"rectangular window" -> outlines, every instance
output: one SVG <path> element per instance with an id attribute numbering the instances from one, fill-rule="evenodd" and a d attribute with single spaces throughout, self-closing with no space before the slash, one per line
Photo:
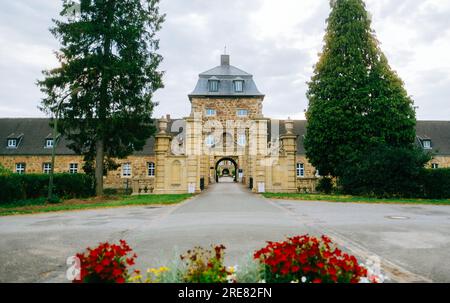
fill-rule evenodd
<path id="1" fill-rule="evenodd" d="M 54 140 L 52 139 L 46 139 L 45 147 L 48 148 L 53 148 L 54 142 Z"/>
<path id="2" fill-rule="evenodd" d="M 248 110 L 244 109 L 241 109 L 237 110 L 237 116 L 240 117 L 247 117 L 248 115 Z"/>
<path id="3" fill-rule="evenodd" d="M 13 148 L 17 147 L 17 140 L 15 139 L 8 139 L 8 141 L 7 145 L 9 148 Z"/>
<path id="4" fill-rule="evenodd" d="M 206 109 L 206 116 L 210 117 L 212 116 L 216 116 L 216 110 L 214 109 Z"/>
<path id="5" fill-rule="evenodd" d="M 247 145 L 246 144 L 246 135 L 244 134 L 240 134 L 238 137 L 238 145 L 243 146 Z"/>
<path id="6" fill-rule="evenodd" d="M 148 176 L 155 176 L 155 163 L 151 162 L 149 162 L 148 165 Z"/>
<path id="7" fill-rule="evenodd" d="M 438 169 L 439 168 L 439 164 L 436 163 L 432 163 L 432 169 Z"/>
<path id="8" fill-rule="evenodd" d="M 125 177 L 131 177 L 132 172 L 132 168 L 130 163 L 126 163 L 122 164 L 122 176 Z"/>
<path id="9" fill-rule="evenodd" d="M 296 167 L 297 177 L 303 177 L 305 176 L 305 172 L 304 165 L 303 163 L 297 163 L 297 169 Z"/>
<path id="10" fill-rule="evenodd" d="M 25 163 L 16 163 L 16 173 L 19 174 L 23 174 L 25 173 L 25 169 L 26 167 Z"/>
<path id="11" fill-rule="evenodd" d="M 423 148 L 426 149 L 431 149 L 431 141 L 429 140 L 424 140 L 423 143 Z"/>
<path id="12" fill-rule="evenodd" d="M 44 163 L 43 166 L 43 173 L 46 174 L 50 174 L 52 169 L 52 167 L 51 163 Z"/>
<path id="13" fill-rule="evenodd" d="M 77 174 L 78 172 L 78 164 L 76 163 L 71 163 L 69 166 L 69 173 L 72 174 Z"/>
<path id="14" fill-rule="evenodd" d="M 206 139 L 206 145 L 209 147 L 213 147 L 211 146 L 215 145 L 215 139 L 213 135 L 208 135 Z"/>
<path id="15" fill-rule="evenodd" d="M 217 80 L 209 80 L 209 91 L 212 92 L 218 92 L 219 88 L 219 81 Z"/>
<path id="16" fill-rule="evenodd" d="M 235 92 L 243 92 L 243 81 L 239 80 L 238 81 L 234 81 L 234 86 Z"/>

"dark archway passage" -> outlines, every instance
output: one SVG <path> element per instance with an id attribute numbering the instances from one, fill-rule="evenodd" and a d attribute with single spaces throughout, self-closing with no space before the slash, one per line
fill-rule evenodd
<path id="1" fill-rule="evenodd" d="M 219 183 L 219 177 L 218 168 L 220 163 L 224 161 L 230 161 L 234 166 L 234 182 L 237 182 L 238 170 L 238 166 L 236 161 L 232 158 L 225 157 L 220 159 L 216 162 L 215 169 L 215 175 L 216 183 Z"/>

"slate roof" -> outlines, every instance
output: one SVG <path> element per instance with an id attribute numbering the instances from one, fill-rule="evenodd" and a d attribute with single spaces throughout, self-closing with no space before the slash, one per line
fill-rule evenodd
<path id="1" fill-rule="evenodd" d="M 52 138 L 52 129 L 50 126 L 50 119 L 46 118 L 0 118 L 0 155 L 52 155 L 52 149 L 44 147 L 46 138 Z M 59 138 L 56 150 L 56 155 L 76 155 L 73 151 L 66 146 L 70 143 L 64 138 Z M 154 155 L 154 145 L 155 139 L 151 136 L 147 141 L 142 151 L 136 151 L 133 155 Z M 13 134 L 22 134 L 22 136 L 17 147 L 18 148 L 7 148 L 7 140 L 12 134 L 14 139 L 15 137 Z M 173 120 L 169 120 L 168 129 L 170 129 Z"/>
<path id="2" fill-rule="evenodd" d="M 257 97 L 265 97 L 258 89 L 253 79 L 252 75 L 244 71 L 229 64 L 229 55 L 221 55 L 221 65 L 199 74 L 199 78 L 196 86 L 193 92 L 189 94 L 189 98 L 196 97 L 235 97 L 244 96 L 248 97 L 252 96 Z M 219 80 L 219 88 L 217 92 L 210 92 L 208 86 L 208 80 Z M 235 92 L 233 84 L 234 80 L 240 80 L 244 81 L 242 92 Z"/>
<path id="3" fill-rule="evenodd" d="M 50 120 L 47 118 L 0 118 L 0 155 L 51 155 L 52 150 L 44 147 L 46 138 L 51 138 L 52 130 L 49 125 Z M 432 151 L 439 155 L 450 155 L 450 121 L 418 121 L 416 128 L 418 142 L 422 139 L 430 139 L 432 143 Z M 296 120 L 294 123 L 294 132 L 297 136 L 297 154 L 304 155 L 305 151 L 303 142 L 306 131 L 307 122 L 303 120 Z M 268 141 L 285 133 L 284 120 L 279 120 L 271 119 L 268 124 Z M 68 141 L 61 137 L 57 146 L 56 154 L 61 155 L 74 155 L 74 152 L 67 147 Z M 135 152 L 134 155 L 154 155 L 154 138 L 150 137 L 147 141 L 142 151 Z M 20 141 L 17 148 L 7 148 L 7 142 L 8 138 L 15 138 L 20 136 Z M 168 129 L 171 130 L 173 123 L 178 120 L 169 119 Z M 173 129 L 171 134 L 177 134 L 182 130 Z M 275 127 L 271 130 L 272 125 Z"/>

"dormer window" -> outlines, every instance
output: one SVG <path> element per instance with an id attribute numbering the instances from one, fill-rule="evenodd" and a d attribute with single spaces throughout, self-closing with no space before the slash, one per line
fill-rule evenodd
<path id="1" fill-rule="evenodd" d="M 234 88 L 235 92 L 240 93 L 238 92 L 243 92 L 244 81 L 242 80 L 235 80 L 234 82 L 233 80 L 234 86 Z"/>
<path id="2" fill-rule="evenodd" d="M 423 140 L 422 142 L 424 150 L 425 149 L 432 149 L 432 147 L 431 140 L 426 139 L 428 140 Z"/>
<path id="3" fill-rule="evenodd" d="M 209 92 L 218 92 L 219 88 L 219 80 L 217 79 L 213 79 L 213 78 L 209 80 L 208 83 L 209 88 Z"/>
<path id="4" fill-rule="evenodd" d="M 17 139 L 8 139 L 7 143 L 7 147 L 10 148 L 17 148 Z"/>
<path id="5" fill-rule="evenodd" d="M 53 148 L 54 144 L 54 140 L 52 139 L 46 139 L 45 144 L 45 148 Z"/>

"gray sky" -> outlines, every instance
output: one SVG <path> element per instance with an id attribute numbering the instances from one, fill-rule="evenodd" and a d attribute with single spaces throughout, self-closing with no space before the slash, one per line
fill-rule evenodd
<path id="1" fill-rule="evenodd" d="M 161 10 L 168 15 L 160 33 L 161 45 L 160 53 L 165 57 L 161 69 L 166 71 L 165 88 L 156 94 L 155 100 L 160 103 L 155 112 L 156 117 L 169 113 L 174 117 L 182 117 L 189 114 L 190 106 L 187 96 L 194 88 L 199 73 L 218 65 L 225 44 L 231 57 L 231 64 L 253 74 L 259 90 L 266 95 L 263 112 L 266 116 L 276 118 L 303 118 L 303 110 L 307 107 L 306 84 L 312 73 L 312 68 L 322 47 L 326 19 L 329 13 L 329 0 L 161 0 Z M 418 118 L 422 120 L 450 120 L 450 0 L 366 0 L 367 7 L 373 17 L 373 28 L 391 65 L 405 82 L 408 92 L 419 106 Z M 36 108 L 42 96 L 34 82 L 41 77 L 41 70 L 55 67 L 57 63 L 53 51 L 58 49 L 58 43 L 48 31 L 53 17 L 57 17 L 62 2 L 58 0 L 3 0 L 0 12 L 0 117 L 36 117 L 44 115 Z"/>

